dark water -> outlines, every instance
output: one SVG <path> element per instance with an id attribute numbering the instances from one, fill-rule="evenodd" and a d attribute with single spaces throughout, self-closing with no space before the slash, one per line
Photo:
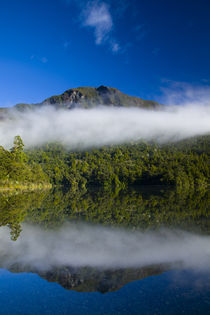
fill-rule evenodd
<path id="1" fill-rule="evenodd" d="M 117 291 L 101 294 L 97 292 L 86 293 L 81 293 L 66 290 L 56 283 L 50 283 L 37 275 L 30 273 L 12 274 L 5 270 L 0 270 L 0 293 L 1 314 L 209 314 L 210 306 L 210 274 L 199 274 L 187 271 L 174 271 L 166 272 L 158 276 L 152 276 L 145 279 L 129 283 Z"/>
<path id="2" fill-rule="evenodd" d="M 210 314 L 210 228 L 209 191 L 203 191 L 199 193 L 187 192 L 178 193 L 167 188 L 151 187 L 144 189 L 133 189 L 126 192 L 104 192 L 96 190 L 74 194 L 59 190 L 28 193 L 0 193 L 0 314 Z"/>

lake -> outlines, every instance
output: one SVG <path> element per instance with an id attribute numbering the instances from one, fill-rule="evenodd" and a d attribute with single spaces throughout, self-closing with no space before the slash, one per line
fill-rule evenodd
<path id="1" fill-rule="evenodd" d="M 0 314 L 206 314 L 210 313 L 210 228 L 209 191 L 193 192 L 185 191 L 181 192 L 165 187 L 154 186 L 133 188 L 126 191 L 102 191 L 95 188 L 88 191 L 82 191 L 77 194 L 59 189 L 31 192 L 0 192 L 0 298 Z"/>

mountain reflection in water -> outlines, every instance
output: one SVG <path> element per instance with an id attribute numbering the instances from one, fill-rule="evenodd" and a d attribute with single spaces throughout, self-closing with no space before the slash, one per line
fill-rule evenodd
<path id="1" fill-rule="evenodd" d="M 1 247 L 0 252 L 0 267 L 16 273 L 21 272 L 31 272 L 36 273 L 50 282 L 57 282 L 66 289 L 82 292 L 89 292 L 98 291 L 104 293 L 117 290 L 129 282 L 160 274 L 165 271 L 178 268 L 209 269 L 210 253 L 208 247 L 209 242 L 210 218 L 208 207 L 208 190 L 199 193 L 187 192 L 179 195 L 175 190 L 149 188 L 140 190 L 130 190 L 126 192 L 103 192 L 95 190 L 74 194 L 57 190 L 48 192 L 0 193 L 0 224 L 5 227 L 0 230 Z M 43 264 L 43 260 L 47 260 L 48 264 Z M 83 238 L 80 236 L 86 231 Z M 66 243 L 71 245 L 66 247 Z M 92 246 L 88 246 L 90 242 Z"/>
<path id="2" fill-rule="evenodd" d="M 158 275 L 167 270 L 171 270 L 169 265 L 149 266 L 141 268 L 107 269 L 109 270 L 87 267 L 83 267 L 77 268 L 68 266 L 51 268 L 50 270 L 44 271 L 39 269 L 31 268 L 30 266 L 26 266 L 14 264 L 13 266 L 10 266 L 9 270 L 14 273 L 34 273 L 38 274 L 41 278 L 45 279 L 50 282 L 55 282 L 62 286 L 64 289 L 77 291 L 78 292 L 95 292 L 106 293 L 116 291 L 118 290 L 128 283 L 137 280 L 141 280 L 150 276 Z"/>

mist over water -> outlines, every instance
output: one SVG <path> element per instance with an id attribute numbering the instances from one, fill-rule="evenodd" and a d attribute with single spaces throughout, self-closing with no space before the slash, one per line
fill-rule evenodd
<path id="1" fill-rule="evenodd" d="M 45 230 L 40 227 L 24 224 L 22 233 L 16 242 L 10 240 L 9 233 L 9 229 L 5 227 L 0 229 L 0 263 L 2 268 L 7 268 L 16 263 L 46 270 L 52 267 L 73 266 L 77 267 L 86 266 L 106 268 L 137 267 L 141 267 L 154 264 L 169 263 L 181 263 L 182 267 L 195 269 L 206 270 L 210 268 L 210 236 L 202 236 L 178 230 L 170 230 L 148 231 L 144 232 L 104 227 L 99 225 L 77 224 L 69 223 L 57 230 Z"/>
<path id="2" fill-rule="evenodd" d="M 155 111 L 133 108 L 100 107 L 92 109 L 57 110 L 52 107 L 47 106 L 34 110 L 29 110 L 24 112 L 12 111 L 10 118 L 0 121 L 0 144 L 8 148 L 12 146 L 14 136 L 20 135 L 27 147 L 41 145 L 49 142 L 53 142 L 57 141 L 72 149 L 79 148 L 99 147 L 105 145 L 126 143 L 131 141 L 146 140 L 155 140 L 161 143 L 180 140 L 195 136 L 210 134 L 210 106 L 199 104 L 195 105 L 179 106 L 169 106 L 164 109 Z"/>

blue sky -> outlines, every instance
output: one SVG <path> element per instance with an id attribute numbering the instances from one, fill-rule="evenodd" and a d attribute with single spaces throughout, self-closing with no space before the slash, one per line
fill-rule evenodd
<path id="1" fill-rule="evenodd" d="M 179 0 L 175 1 L 161 0 L 106 0 L 102 1 L 64 0 L 0 0 L 0 106 L 10 106 L 20 102 L 39 102 L 49 96 L 62 93 L 65 89 L 81 86 L 98 86 L 102 84 L 118 88 L 126 93 L 148 99 L 159 99 L 164 87 L 177 85 L 208 89 L 210 84 L 210 1 L 200 0 Z"/>

